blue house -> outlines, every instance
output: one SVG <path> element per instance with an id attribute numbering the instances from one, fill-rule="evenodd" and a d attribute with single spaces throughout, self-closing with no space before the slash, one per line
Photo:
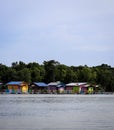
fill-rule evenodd
<path id="1" fill-rule="evenodd" d="M 9 93 L 14 93 L 12 94 L 17 93 L 28 93 L 28 84 L 26 82 L 22 81 L 10 81 L 12 82 L 8 82 L 6 85 L 8 89 Z"/>
<path id="2" fill-rule="evenodd" d="M 47 89 L 48 85 L 46 83 L 42 82 L 33 82 L 30 86 L 29 92 L 31 93 L 38 94 L 43 93 L 47 93 Z"/>

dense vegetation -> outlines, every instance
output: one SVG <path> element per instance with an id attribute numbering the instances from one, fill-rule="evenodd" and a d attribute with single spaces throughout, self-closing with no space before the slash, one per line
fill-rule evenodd
<path id="1" fill-rule="evenodd" d="M 24 81 L 28 82 L 28 83 L 37 81 L 38 82 L 42 81 L 46 83 L 48 83 L 54 81 L 61 81 L 65 83 L 74 82 L 88 82 L 92 84 L 98 84 L 103 90 L 108 91 L 114 91 L 114 68 L 106 64 L 103 64 L 99 66 L 94 67 L 82 66 L 67 66 L 63 64 L 60 64 L 58 61 L 52 60 L 48 61 L 44 61 L 42 65 L 41 65 L 38 63 L 34 62 L 26 64 L 25 63 L 21 61 L 12 63 L 11 67 L 5 66 L 7 65 L 0 64 L 0 82 L 6 83 L 10 81 Z"/>

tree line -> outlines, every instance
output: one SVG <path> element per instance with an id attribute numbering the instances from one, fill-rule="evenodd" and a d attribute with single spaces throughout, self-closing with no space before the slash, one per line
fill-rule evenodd
<path id="1" fill-rule="evenodd" d="M 43 64 L 40 65 L 39 63 L 33 62 L 27 64 L 21 61 L 12 63 L 11 67 L 1 64 L 0 65 L 0 82 L 5 83 L 9 82 L 10 81 L 25 81 L 29 83 L 34 82 L 43 82 L 47 83 L 56 81 L 60 81 L 65 83 L 76 82 L 87 82 L 91 84 L 96 84 L 100 86 L 104 91 L 113 92 L 114 90 L 114 68 L 106 64 L 103 64 L 98 66 L 92 67 L 88 67 L 87 65 L 83 66 L 69 66 L 62 64 L 61 65 L 58 61 L 52 60 L 48 60 L 50 61 L 44 61 Z"/>

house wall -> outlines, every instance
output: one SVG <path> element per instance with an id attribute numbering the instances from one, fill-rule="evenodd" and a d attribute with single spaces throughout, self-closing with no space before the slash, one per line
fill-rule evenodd
<path id="1" fill-rule="evenodd" d="M 41 93 L 47 93 L 47 87 L 42 87 L 34 86 L 32 89 L 32 93 L 36 94 Z"/>
<path id="2" fill-rule="evenodd" d="M 22 88 L 22 93 L 28 93 L 28 85 L 23 85 Z"/>
<path id="3" fill-rule="evenodd" d="M 66 86 L 65 91 L 65 93 L 70 94 L 74 93 L 73 92 L 73 86 Z"/>
<path id="4" fill-rule="evenodd" d="M 94 90 L 93 87 L 89 87 L 88 89 L 88 93 L 91 94 L 95 91 Z"/>
<path id="5" fill-rule="evenodd" d="M 73 93 L 77 93 L 78 95 L 79 91 L 79 86 L 74 86 L 73 89 Z"/>
<path id="6" fill-rule="evenodd" d="M 9 93 L 28 93 L 28 86 L 29 85 L 25 84 L 21 86 L 15 85 L 9 85 L 7 86 L 8 88 Z"/>
<path id="7" fill-rule="evenodd" d="M 78 94 L 80 89 L 79 86 L 66 86 L 65 93 L 72 94 Z"/>
<path id="8" fill-rule="evenodd" d="M 48 93 L 57 93 L 57 89 L 56 86 L 48 86 Z"/>
<path id="9" fill-rule="evenodd" d="M 20 91 L 20 87 L 16 85 L 8 85 L 9 94 L 10 93 L 18 93 Z"/>
<path id="10" fill-rule="evenodd" d="M 81 87 L 80 85 L 80 93 L 82 94 L 86 94 L 88 90 L 87 91 L 87 86 L 86 88 L 83 84 Z"/>
<path id="11" fill-rule="evenodd" d="M 65 88 L 61 87 L 59 89 L 58 87 L 58 91 L 60 94 L 64 93 L 64 89 Z"/>

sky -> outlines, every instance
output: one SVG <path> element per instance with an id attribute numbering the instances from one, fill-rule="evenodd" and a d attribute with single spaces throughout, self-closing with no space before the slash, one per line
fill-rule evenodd
<path id="1" fill-rule="evenodd" d="M 23 61 L 24 63 L 37 62 L 41 64 L 45 61 L 54 60 L 66 65 L 71 66 L 71 65 L 75 66 L 84 65 L 91 66 L 95 66 L 103 64 L 107 64 L 114 67 L 114 59 L 113 61 L 114 53 L 114 0 L 0 0 L 0 63 L 10 66 L 14 62 L 19 61 Z"/>

